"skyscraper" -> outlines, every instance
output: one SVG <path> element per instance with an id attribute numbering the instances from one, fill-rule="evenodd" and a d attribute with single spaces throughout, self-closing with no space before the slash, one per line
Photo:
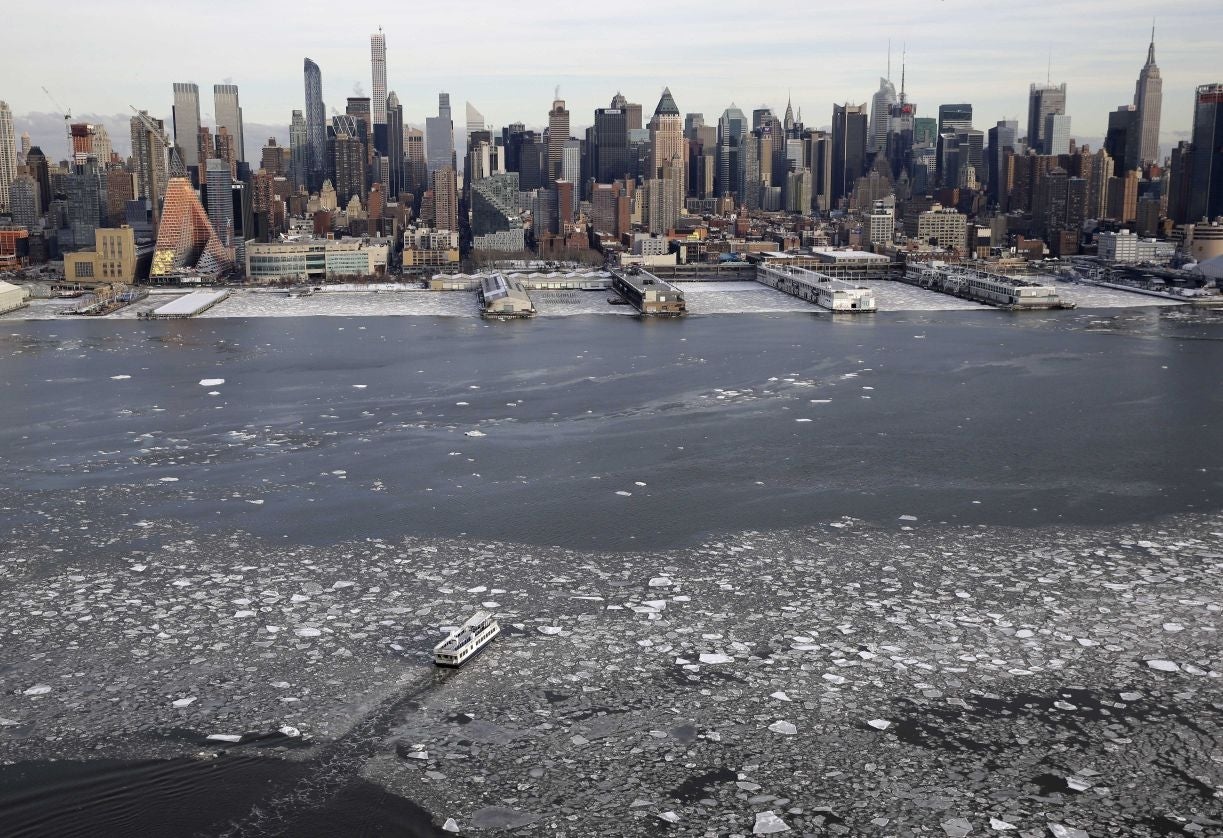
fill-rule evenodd
<path id="1" fill-rule="evenodd" d="M 202 272 L 219 272 L 233 265 L 233 252 L 222 245 L 189 180 L 182 178 L 171 178 L 167 184 L 163 213 L 159 224 L 150 275 L 154 279 L 165 276 L 178 269 L 194 266 Z M 228 177 L 228 170 L 225 166 L 224 171 Z"/>
<path id="2" fill-rule="evenodd" d="M 1122 105 L 1108 115 L 1107 132 L 1104 143 L 1105 148 L 1115 162 L 1117 177 L 1123 177 L 1126 172 L 1138 168 L 1140 164 L 1140 137 L 1138 127 L 1138 113 L 1133 105 Z"/>
<path id="3" fill-rule="evenodd" d="M 439 96 L 439 116 L 426 118 L 426 148 L 428 172 L 431 174 L 445 167 L 455 168 L 453 124 L 448 93 L 442 92 Z"/>
<path id="4" fill-rule="evenodd" d="M 733 103 L 718 120 L 718 138 L 717 167 L 715 191 L 719 197 L 728 194 L 739 195 L 740 147 L 747 130 L 747 119 L 742 111 Z"/>
<path id="5" fill-rule="evenodd" d="M 1154 51 L 1154 27 L 1152 27 L 1151 40 L 1146 61 L 1140 72 L 1136 85 L 1134 104 L 1138 114 L 1139 153 L 1141 162 L 1146 163 L 1159 162 L 1159 136 L 1162 100 L 1162 81 L 1159 69 L 1155 62 Z"/>
<path id="6" fill-rule="evenodd" d="M 889 79 L 880 76 L 880 84 L 879 89 L 872 97 L 869 132 L 866 151 L 874 153 L 886 150 L 892 107 L 898 102 L 895 87 Z"/>
<path id="7" fill-rule="evenodd" d="M 470 101 L 465 102 L 466 128 L 465 136 L 469 138 L 473 132 L 485 130 L 486 125 L 483 115 L 474 107 Z"/>
<path id="8" fill-rule="evenodd" d="M 403 121 L 403 109 L 396 94 L 393 90 L 388 96 L 386 104 L 387 134 L 387 155 L 389 162 L 389 184 L 388 199 L 397 201 L 399 193 L 405 190 L 404 165 L 405 161 Z"/>
<path id="9" fill-rule="evenodd" d="M 293 185 L 295 189 L 307 187 L 309 176 L 309 163 L 310 159 L 307 129 L 303 111 L 294 109 L 292 113 L 290 130 L 291 170 Z"/>
<path id="10" fill-rule="evenodd" d="M 304 59 L 305 105 L 305 119 L 309 164 L 307 186 L 310 191 L 316 191 L 321 187 L 324 177 L 326 145 L 326 121 L 325 108 L 322 96 L 321 71 L 317 64 L 308 58 Z"/>
<path id="11" fill-rule="evenodd" d="M 1039 85 L 1034 83 L 1030 85 L 1027 131 L 1028 147 L 1046 154 L 1052 153 L 1045 150 L 1045 129 L 1047 117 L 1053 114 L 1066 114 L 1066 85 Z"/>
<path id="12" fill-rule="evenodd" d="M 370 35 L 371 54 L 372 92 L 371 96 L 372 104 L 372 121 L 374 125 L 384 125 L 388 123 L 386 52 L 386 41 L 380 26 L 378 32 Z"/>
<path id="13" fill-rule="evenodd" d="M 234 230 L 233 194 L 233 182 L 228 164 L 224 160 L 213 158 L 206 161 L 205 183 L 206 187 L 207 216 L 223 247 L 231 247 Z"/>
<path id="14" fill-rule="evenodd" d="M 555 97 L 548 115 L 549 132 L 548 136 L 547 171 L 546 182 L 550 183 L 560 176 L 560 172 L 565 142 L 570 138 L 570 115 L 564 100 Z"/>
<path id="15" fill-rule="evenodd" d="M 832 178 L 830 199 L 833 205 L 852 191 L 855 181 L 864 174 L 866 144 L 868 129 L 868 118 L 865 105 L 834 105 L 832 124 Z"/>
<path id="16" fill-rule="evenodd" d="M 674 177 L 671 173 L 664 174 L 664 170 L 677 157 L 683 165 L 682 181 L 686 175 L 688 146 L 683 133 L 683 121 L 681 113 L 669 89 L 665 87 L 649 124 L 650 142 L 650 170 L 647 177 L 652 178 Z M 687 193 L 685 188 L 681 194 Z"/>
<path id="17" fill-rule="evenodd" d="M 628 152 L 627 99 L 618 92 L 612 99 L 609 107 L 597 109 L 594 114 L 594 139 L 592 172 L 598 183 L 610 183 L 625 176 L 630 169 Z"/>
<path id="18" fill-rule="evenodd" d="M 9 189 L 17 174 L 17 152 L 12 113 L 8 103 L 0 100 L 0 211 L 8 211 L 10 207 Z"/>
<path id="19" fill-rule="evenodd" d="M 972 128 L 973 111 L 972 105 L 967 103 L 940 105 L 938 111 L 938 121 L 936 137 L 947 132 L 953 132 L 961 128 Z"/>
<path id="20" fill-rule="evenodd" d="M 1042 134 L 1041 152 L 1046 155 L 1063 155 L 1069 153 L 1071 122 L 1071 116 L 1063 114 L 1051 113 L 1046 116 Z"/>
<path id="21" fill-rule="evenodd" d="M 198 86 L 194 83 L 173 83 L 174 103 L 172 113 L 174 141 L 179 148 L 184 163 L 189 166 L 197 166 L 201 163 L 198 151 L 198 138 L 200 126 L 200 107 Z"/>
<path id="22" fill-rule="evenodd" d="M 164 197 L 168 178 L 165 135 L 162 121 L 150 117 L 146 111 L 140 111 L 130 122 L 132 156 L 136 171 L 136 197 L 148 201 L 154 224 L 160 219 L 161 203 Z"/>
<path id="23" fill-rule="evenodd" d="M 436 229 L 457 232 L 458 228 L 458 194 L 456 172 L 451 166 L 447 165 L 431 173 L 432 188 L 434 209 L 434 225 Z"/>
<path id="24" fill-rule="evenodd" d="M 1199 86 L 1196 90 L 1192 141 L 1191 164 L 1188 179 L 1188 221 L 1195 222 L 1205 219 L 1212 220 L 1223 215 L 1223 82 Z"/>
<path id="25" fill-rule="evenodd" d="M 218 135 L 221 128 L 226 128 L 232 141 L 235 161 L 245 162 L 244 140 L 242 110 L 239 103 L 238 86 L 230 84 L 214 85 L 214 114 Z"/>

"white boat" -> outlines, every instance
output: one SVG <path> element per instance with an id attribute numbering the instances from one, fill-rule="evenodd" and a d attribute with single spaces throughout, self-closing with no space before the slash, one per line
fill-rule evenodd
<path id="1" fill-rule="evenodd" d="M 453 631 L 443 640 L 434 647 L 435 665 L 451 667 L 459 667 L 468 659 L 474 655 L 499 633 L 499 626 L 493 614 L 481 610 L 467 620 L 463 625 Z"/>

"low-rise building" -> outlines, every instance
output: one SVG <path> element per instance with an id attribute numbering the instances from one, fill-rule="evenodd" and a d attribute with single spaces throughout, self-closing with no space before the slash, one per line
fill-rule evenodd
<path id="1" fill-rule="evenodd" d="M 390 246 L 388 240 L 367 238 L 321 239 L 312 238 L 265 243 L 248 242 L 246 250 L 246 272 L 249 279 L 255 281 L 296 281 L 303 282 L 322 281 L 328 278 L 381 275 L 385 273 Z"/>
<path id="2" fill-rule="evenodd" d="M 29 294 L 28 289 L 0 281 L 0 315 L 23 307 L 27 304 Z"/>
<path id="3" fill-rule="evenodd" d="M 427 228 L 411 228 L 404 232 L 404 245 L 402 263 L 404 268 L 441 267 L 458 264 L 460 260 L 459 237 L 457 232 Z"/>
<path id="4" fill-rule="evenodd" d="M 1102 232 L 1097 237 L 1097 254 L 1100 259 L 1120 263 L 1141 263 L 1166 262 L 1175 254 L 1175 243 L 1142 238 L 1128 229 L 1123 229 L 1117 232 Z"/>
<path id="5" fill-rule="evenodd" d="M 933 243 L 940 247 L 964 252 L 967 244 L 967 217 L 952 207 L 946 207 L 936 204 L 929 210 L 919 214 L 917 225 L 917 238 L 924 242 Z"/>
<path id="6" fill-rule="evenodd" d="M 118 228 L 98 228 L 94 230 L 95 249 L 64 253 L 64 276 L 66 281 L 86 284 L 95 283 L 120 283 L 131 284 L 147 276 L 152 257 L 151 246 L 137 247 L 134 229 L 126 225 Z"/>

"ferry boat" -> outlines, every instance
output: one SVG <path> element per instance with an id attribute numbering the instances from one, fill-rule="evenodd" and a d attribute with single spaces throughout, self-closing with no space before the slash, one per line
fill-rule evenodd
<path id="1" fill-rule="evenodd" d="M 499 632 L 499 626 L 493 614 L 481 610 L 467 620 L 463 625 L 453 631 L 443 640 L 434 647 L 435 664 L 439 666 L 458 667 L 491 641 Z"/>

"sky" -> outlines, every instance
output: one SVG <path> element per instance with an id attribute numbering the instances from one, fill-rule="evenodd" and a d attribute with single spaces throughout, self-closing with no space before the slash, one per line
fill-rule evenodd
<path id="1" fill-rule="evenodd" d="M 169 120 L 173 81 L 199 83 L 203 121 L 212 124 L 211 85 L 225 82 L 239 85 L 249 160 L 270 135 L 286 144 L 291 110 L 303 108 L 302 61 L 307 55 L 321 65 L 325 106 L 343 112 L 346 97 L 370 93 L 369 35 L 381 25 L 387 38 L 388 88 L 398 93 L 408 123 L 419 125 L 437 109 L 437 92 L 450 92 L 456 127 L 462 128 L 465 101 L 471 101 L 495 129 L 518 120 L 533 128 L 544 126 L 556 87 L 568 104 L 575 136 L 619 90 L 651 114 L 664 86 L 669 86 L 682 112 L 701 112 L 710 124 L 733 102 L 747 112 L 765 104 L 783 113 L 788 96 L 808 126 L 827 127 L 834 102 L 869 102 L 888 66 L 888 39 L 892 44 L 891 76 L 899 90 L 902 47 L 906 55 L 906 88 L 920 116 L 936 116 L 942 102 L 972 102 L 975 127 L 986 129 L 1005 117 L 1018 119 L 1024 133 L 1029 83 L 1051 80 L 1067 83 L 1073 137 L 1098 146 L 1110 110 L 1133 101 L 1135 79 L 1145 59 L 1155 10 L 1156 57 L 1163 79 L 1162 144 L 1164 151 L 1190 134 L 1194 86 L 1223 80 L 1219 33 L 1223 30 L 1223 1 L 1183 0 L 1158 4 L 1133 0 L 1036 0 L 1026 3 L 996 0 L 875 0 L 863 4 L 816 0 L 691 0 L 560 3 L 555 0 L 466 0 L 461 4 L 411 2 L 346 4 L 300 0 L 290 4 L 181 0 L 158 11 L 144 0 L 81 4 L 66 14 L 8 16 L 0 64 L 0 99 L 10 103 L 18 136 L 24 130 L 55 159 L 65 154 L 62 114 L 42 86 L 79 120 L 106 124 L 117 152 L 128 153 L 130 105 Z"/>

